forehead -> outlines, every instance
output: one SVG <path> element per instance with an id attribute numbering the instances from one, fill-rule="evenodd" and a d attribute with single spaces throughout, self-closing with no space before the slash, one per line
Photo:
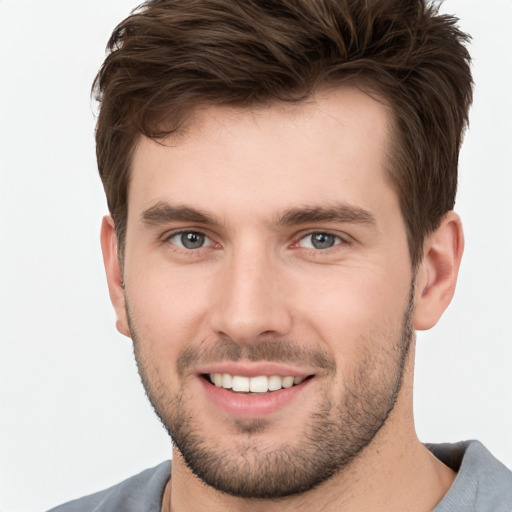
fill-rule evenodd
<path id="1" fill-rule="evenodd" d="M 390 188 L 385 170 L 389 140 L 390 115 L 388 107 L 356 89 L 347 88 L 324 93 L 298 104 L 272 103 L 266 106 L 246 110 L 228 107 L 211 107 L 196 111 L 180 134 L 160 143 L 143 138 L 138 145 L 134 154 L 129 198 L 129 213 L 142 212 L 160 201 L 212 208 L 249 213 L 249 205 L 257 215 L 270 214 L 299 205 L 331 202 L 366 203 L 366 207 L 379 200 L 379 193 Z"/>

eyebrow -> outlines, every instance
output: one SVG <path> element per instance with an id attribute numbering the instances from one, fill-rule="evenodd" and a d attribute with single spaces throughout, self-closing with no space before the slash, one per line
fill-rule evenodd
<path id="1" fill-rule="evenodd" d="M 343 203 L 339 203 L 329 207 L 309 206 L 296 207 L 287 210 L 277 217 L 273 224 L 275 226 L 290 226 L 314 223 L 346 223 L 365 224 L 372 227 L 376 225 L 376 220 L 373 214 L 359 207 Z M 183 205 L 173 205 L 161 201 L 142 212 L 140 216 L 143 224 L 150 227 L 173 222 L 191 222 L 211 226 L 218 226 L 222 223 L 215 217 L 201 210 Z"/>
<path id="2" fill-rule="evenodd" d="M 142 212 L 140 216 L 144 225 L 149 226 L 154 226 L 177 221 L 198 223 L 208 225 L 219 225 L 220 223 L 211 215 L 198 209 L 180 205 L 174 206 L 164 202 L 158 202 L 158 203 Z"/>
<path id="3" fill-rule="evenodd" d="M 308 206 L 293 208 L 287 211 L 277 219 L 276 224 L 287 226 L 323 222 L 332 223 L 336 222 L 341 223 L 365 224 L 374 227 L 376 224 L 376 220 L 373 214 L 368 211 L 361 208 L 343 203 L 339 203 L 332 206 L 326 207 Z"/>

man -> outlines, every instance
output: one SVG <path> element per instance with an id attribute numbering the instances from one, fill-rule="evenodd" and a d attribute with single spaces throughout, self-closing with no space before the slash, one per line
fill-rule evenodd
<path id="1" fill-rule="evenodd" d="M 512 509 L 512 474 L 478 442 L 426 447 L 416 437 L 412 411 L 415 330 L 433 328 L 453 296 L 464 243 L 460 219 L 454 212 L 458 154 L 473 90 L 465 36 L 450 19 L 424 1 L 298 0 L 251 1 L 213 0 L 155 0 L 148 2 L 115 29 L 109 44 L 111 50 L 95 82 L 101 106 L 96 135 L 98 163 L 111 215 L 103 220 L 101 239 L 108 282 L 119 331 L 132 338 L 138 367 L 149 399 L 175 443 L 171 468 L 166 462 L 110 489 L 54 509 L 61 511 L 371 510 L 508 511 Z"/>

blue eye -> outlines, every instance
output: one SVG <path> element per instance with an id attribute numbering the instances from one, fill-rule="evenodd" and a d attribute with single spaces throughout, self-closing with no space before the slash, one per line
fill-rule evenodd
<path id="1" fill-rule="evenodd" d="M 328 249 L 340 244 L 342 241 L 340 237 L 326 232 L 315 232 L 307 235 L 300 240 L 298 245 L 302 247 L 320 250 Z"/>
<path id="2" fill-rule="evenodd" d="M 185 231 L 174 234 L 168 240 L 175 245 L 182 248 L 189 250 L 199 249 L 205 247 L 209 246 L 213 243 L 207 236 L 202 233 L 198 232 L 190 231 Z"/>

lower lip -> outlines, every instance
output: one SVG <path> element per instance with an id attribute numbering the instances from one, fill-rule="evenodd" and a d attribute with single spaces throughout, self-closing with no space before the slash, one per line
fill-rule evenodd
<path id="1" fill-rule="evenodd" d="M 263 394 L 249 394 L 237 393 L 214 385 L 204 378 L 199 376 L 199 378 L 207 395 L 214 404 L 222 411 L 230 416 L 241 419 L 258 419 L 280 411 L 297 398 L 310 384 L 313 379 L 308 379 L 299 384 L 292 387 L 270 392 Z"/>

